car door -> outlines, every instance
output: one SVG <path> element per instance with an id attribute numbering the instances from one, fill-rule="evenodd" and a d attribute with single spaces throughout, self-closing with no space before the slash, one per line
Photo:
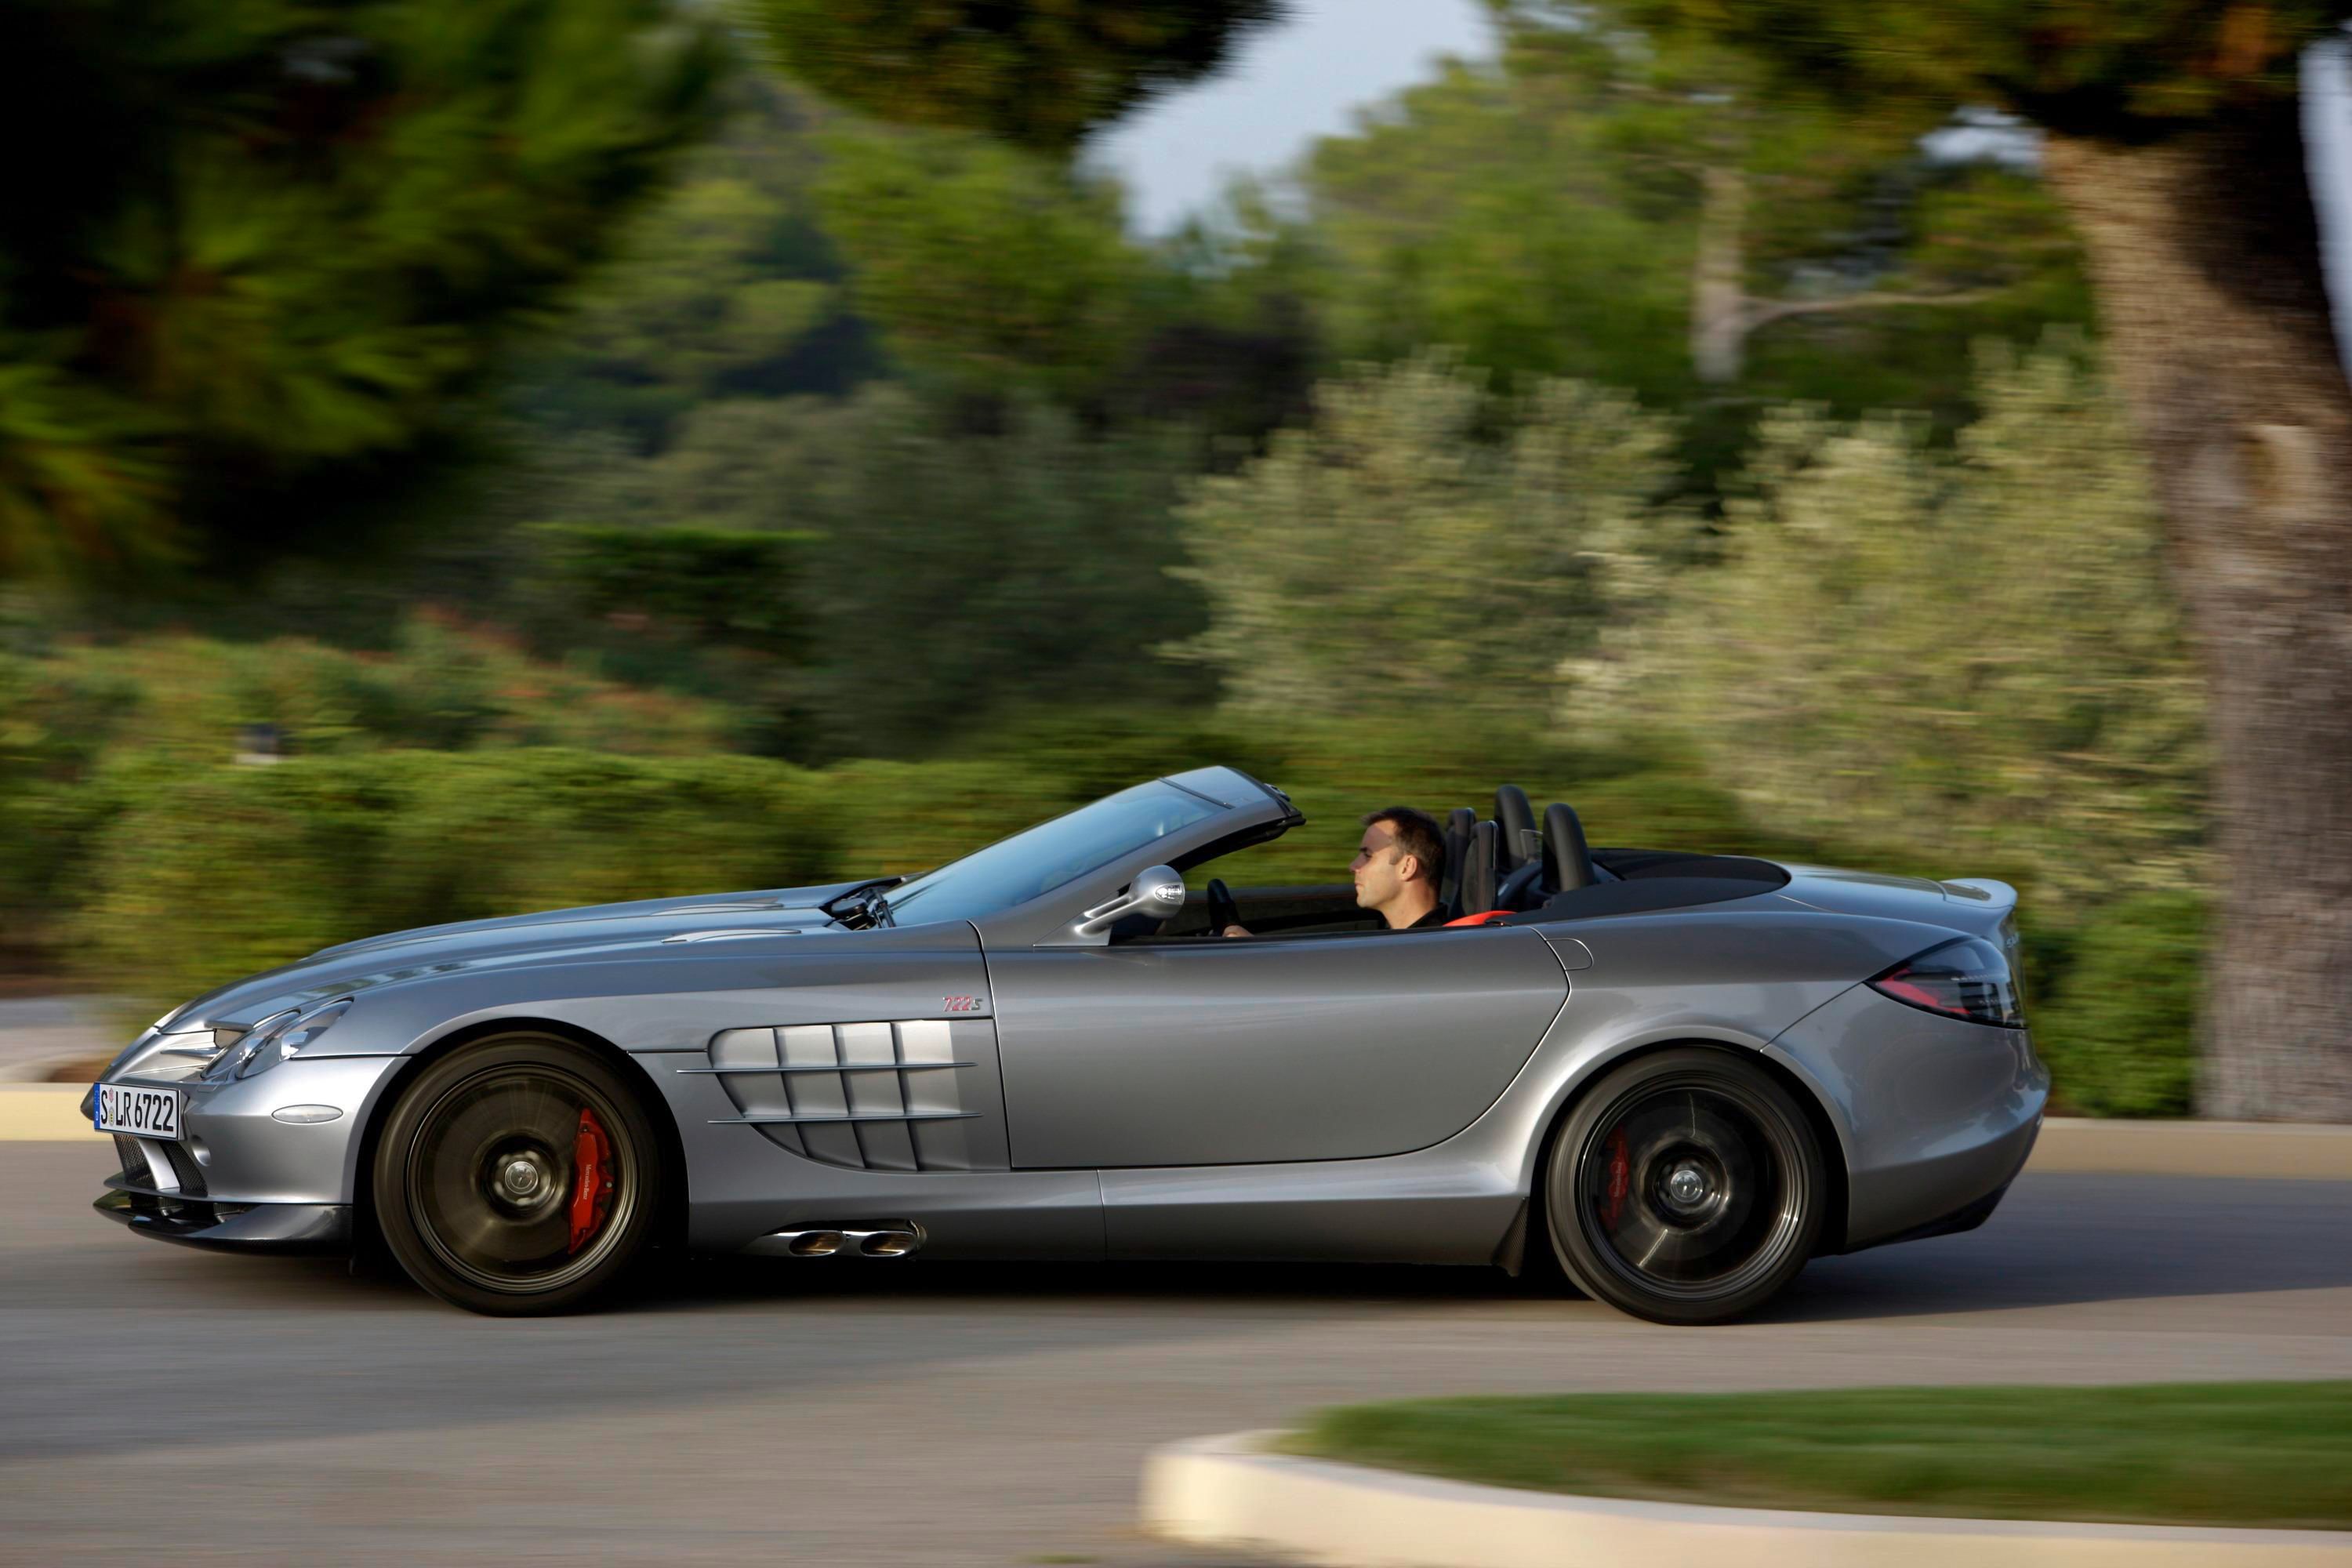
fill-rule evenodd
<path id="1" fill-rule="evenodd" d="M 1392 1154 L 1431 1145 L 1461 1130 L 1496 1100 L 1558 1015 L 1567 997 L 1566 971 L 1533 929 L 1492 927 L 1085 947 L 1046 944 L 988 952 L 1013 1160 L 1017 1168 L 1171 1166 L 1326 1160 Z"/>

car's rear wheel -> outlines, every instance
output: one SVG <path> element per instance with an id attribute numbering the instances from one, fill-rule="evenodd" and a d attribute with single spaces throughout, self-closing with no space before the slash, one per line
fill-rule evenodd
<path id="1" fill-rule="evenodd" d="M 1819 1144 L 1801 1107 L 1767 1071 L 1724 1050 L 1680 1047 L 1637 1058 L 1606 1076 L 1576 1105 L 1554 1143 L 1546 1173 L 1546 1218 L 1553 1247 L 1567 1274 L 1587 1293 L 1635 1316 L 1670 1324 L 1714 1323 L 1754 1310 L 1783 1289 L 1809 1260 L 1820 1229 L 1826 1180 Z"/>
<path id="2" fill-rule="evenodd" d="M 471 1310 L 496 1315 L 534 1315 L 572 1310 L 617 1282 L 642 1253 L 661 1212 L 661 1161 L 656 1131 L 630 1086 L 594 1053 L 563 1038 L 519 1033 L 475 1042 L 430 1065 L 400 1096 L 377 1145 L 373 1180 L 375 1212 L 385 1244 L 411 1277 L 435 1296 Z"/>

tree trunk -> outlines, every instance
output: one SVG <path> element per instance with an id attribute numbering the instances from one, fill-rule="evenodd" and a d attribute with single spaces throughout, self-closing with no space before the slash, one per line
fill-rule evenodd
<path id="1" fill-rule="evenodd" d="M 1702 170 L 1703 195 L 1695 247 L 1690 345 L 1696 373 L 1702 383 L 1718 385 L 1737 382 L 1743 369 L 1745 340 L 1749 330 L 1743 232 L 1748 193 L 1746 175 L 1736 168 L 1708 166 Z"/>
<path id="2" fill-rule="evenodd" d="M 2352 1121 L 2352 393 L 2336 353 L 2293 103 L 2157 144 L 2131 146 L 2053 135 L 2046 147 L 2046 174 L 2082 232 L 2100 301 L 2113 368 L 2147 447 L 2168 528 L 2174 573 L 2208 679 L 2214 767 L 2215 938 L 2210 955 L 2199 1110 L 2205 1115 L 2241 1119 Z"/>

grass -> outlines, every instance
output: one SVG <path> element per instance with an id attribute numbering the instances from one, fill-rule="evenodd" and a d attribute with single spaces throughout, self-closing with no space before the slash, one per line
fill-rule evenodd
<path id="1" fill-rule="evenodd" d="M 1889 1388 L 1718 1395 L 1611 1394 L 1463 1398 L 1349 1406 L 1322 1412 L 1284 1445 L 1288 1451 L 1473 1482 L 1549 1491 L 1727 1506 L 1894 1514 L 2327 1529 L 2352 1529 L 2352 1381 L 2065 1387 Z"/>

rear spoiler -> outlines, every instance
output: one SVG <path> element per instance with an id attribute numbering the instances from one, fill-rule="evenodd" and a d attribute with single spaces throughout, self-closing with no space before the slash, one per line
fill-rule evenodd
<path id="1" fill-rule="evenodd" d="M 1992 879 L 1958 879 L 1940 881 L 1938 885 L 1957 909 L 1949 911 L 1973 925 L 1981 920 L 1981 929 L 1989 932 L 1998 931 L 2013 917 L 2018 902 L 2018 893 L 2010 884 Z"/>

